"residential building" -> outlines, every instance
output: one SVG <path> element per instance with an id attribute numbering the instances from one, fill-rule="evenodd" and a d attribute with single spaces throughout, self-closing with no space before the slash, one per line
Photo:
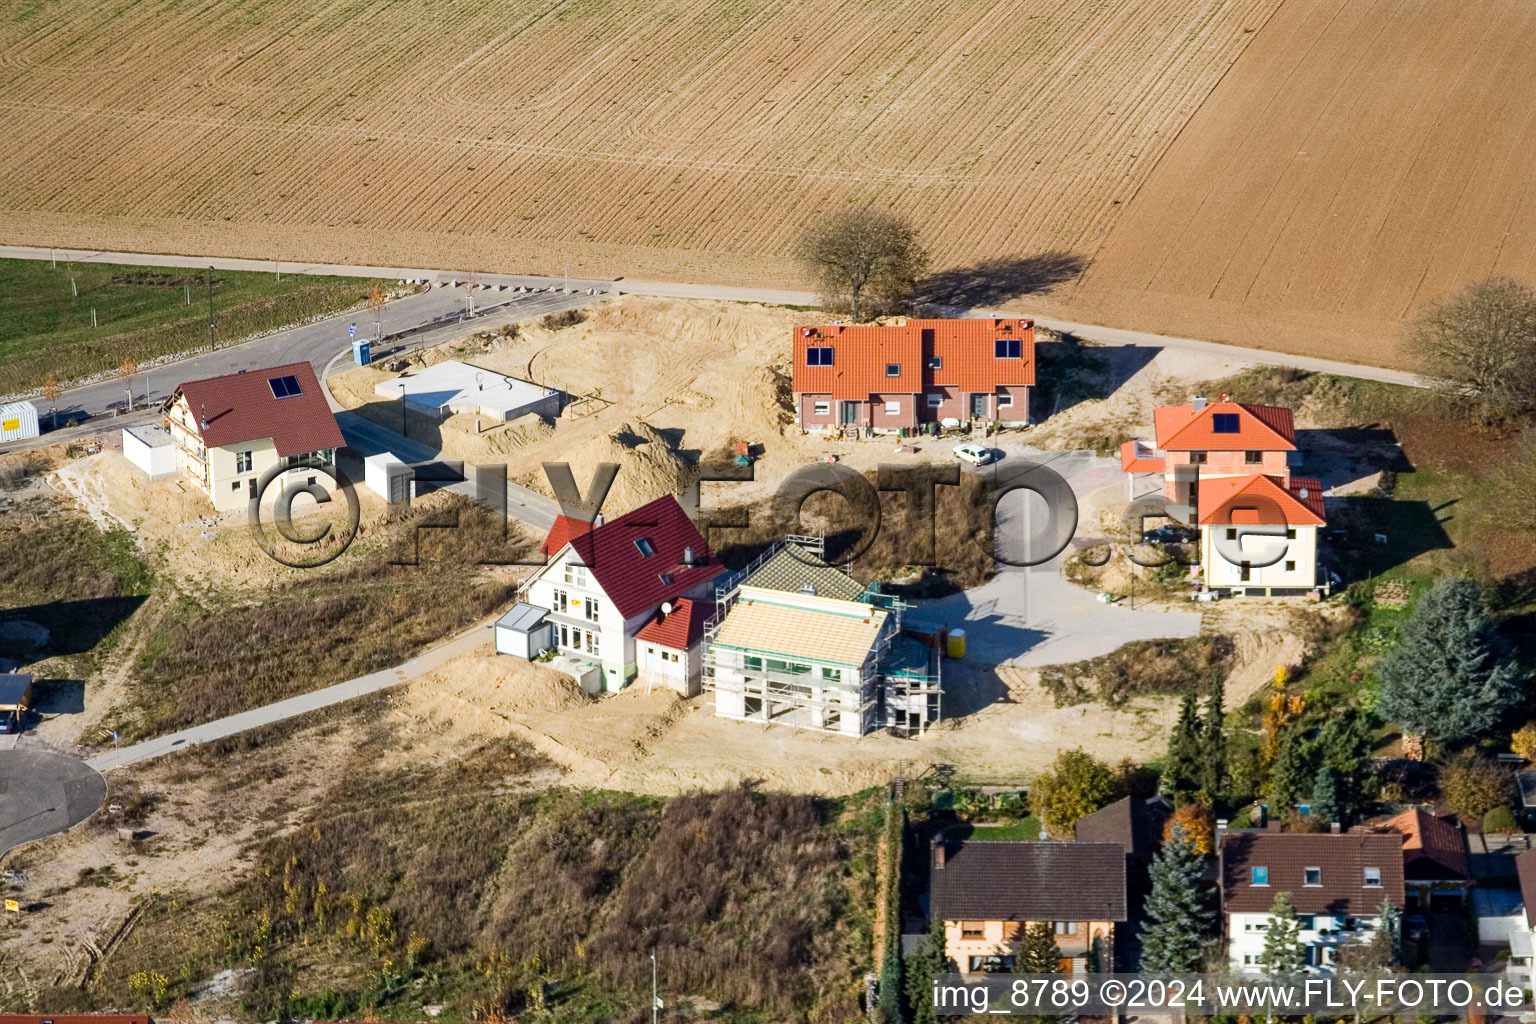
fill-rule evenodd
<path id="1" fill-rule="evenodd" d="M 1128 476 L 1129 498 L 1146 491 L 1136 486 L 1136 476 L 1150 474 L 1171 503 L 1192 509 L 1191 524 L 1201 505 L 1201 487 L 1212 478 L 1258 475 L 1272 476 L 1288 486 L 1292 460 L 1297 449 L 1292 411 L 1286 408 L 1233 402 L 1225 393 L 1215 403 L 1198 396 L 1189 404 L 1156 408 L 1154 412 L 1155 439 L 1152 444 L 1137 439 L 1121 445 L 1122 468 Z"/>
<path id="2" fill-rule="evenodd" d="M 1309 478 L 1257 475 L 1219 477 L 1203 483 L 1198 518 L 1202 583 L 1207 590 L 1236 594 L 1284 595 L 1305 593 L 1319 588 L 1319 532 L 1326 523 L 1321 481 Z"/>
<path id="3" fill-rule="evenodd" d="M 1023 930 L 1034 922 L 1050 922 L 1061 957 L 1058 967 L 1065 974 L 1115 969 L 1115 930 L 1128 919 L 1125 849 L 1119 842 L 1020 841 L 956 841 L 940 835 L 933 842 L 931 856 L 930 914 L 943 922 L 946 955 L 965 973 L 1013 971 Z"/>
<path id="4" fill-rule="evenodd" d="M 551 557 L 523 586 L 521 597 L 528 604 L 548 612 L 549 642 L 559 653 L 600 668 L 603 692 L 620 689 L 638 673 L 637 636 L 651 622 L 675 614 L 681 598 L 713 600 L 712 581 L 724 571 L 675 497 L 667 495 L 602 524 L 590 526 L 564 517 L 557 521 L 545 543 Z M 697 637 L 690 656 L 697 659 Z M 676 639 L 670 629 L 665 639 Z"/>
<path id="5" fill-rule="evenodd" d="M 878 433 L 912 432 L 929 423 L 969 424 L 979 420 L 1021 425 L 1029 422 L 1029 390 L 1035 383 L 1034 321 L 1020 318 L 980 319 L 912 319 L 899 324 L 802 326 L 794 327 L 792 388 L 801 429 L 833 431 L 853 430 Z"/>
<path id="6" fill-rule="evenodd" d="M 701 644 L 707 622 L 716 611 L 713 600 L 680 599 L 662 604 L 654 614 L 636 633 L 639 680 L 649 687 L 659 685 L 676 691 L 686 697 L 698 696 L 701 686 L 702 658 Z"/>
<path id="7" fill-rule="evenodd" d="M 1376 831 L 1395 833 L 1402 837 L 1406 894 L 1406 908 L 1409 912 L 1461 910 L 1472 886 L 1464 829 L 1454 819 L 1438 816 L 1422 808 L 1413 808 L 1377 824 Z"/>
<path id="8" fill-rule="evenodd" d="M 1514 858 L 1518 888 L 1502 906 L 1497 908 L 1479 906 L 1477 940 L 1483 944 L 1509 944 L 1510 956 L 1506 970 L 1509 977 L 1536 996 L 1536 850 L 1527 850 Z M 1478 903 L 1483 904 L 1483 893 L 1504 891 L 1477 889 Z"/>
<path id="9" fill-rule="evenodd" d="M 1079 819 L 1074 830 L 1077 842 L 1110 842 L 1118 844 L 1124 849 L 1127 863 L 1127 885 L 1135 907 L 1150 891 L 1149 867 L 1162 846 L 1165 827 L 1171 815 L 1171 809 L 1162 797 L 1147 799 L 1127 796 Z"/>
<path id="10" fill-rule="evenodd" d="M 1221 833 L 1218 843 L 1222 911 L 1232 970 L 1259 973 L 1276 894 L 1288 892 L 1301 924 L 1300 938 L 1310 973 L 1332 973 L 1338 946 L 1367 940 L 1380 925 L 1381 908 L 1385 903 L 1401 909 L 1405 904 L 1402 840 L 1399 835 L 1352 831 L 1345 833 L 1283 833 L 1276 830 L 1234 830 Z"/>
<path id="11" fill-rule="evenodd" d="M 901 632 L 902 603 L 862 585 L 797 545 L 786 543 L 776 547 L 738 579 L 718 588 L 715 613 L 707 623 L 703 660 L 704 688 L 714 693 L 716 714 L 723 717 L 858 736 L 883 727 L 908 736 L 920 735 L 940 716 L 941 678 L 939 650 Z"/>
<path id="12" fill-rule="evenodd" d="M 300 362 L 183 383 L 162 403 L 163 419 L 175 446 L 177 469 L 204 492 L 218 511 L 242 510 L 258 493 L 259 481 L 269 470 L 281 469 L 280 486 L 317 482 L 313 466 L 333 466 L 336 450 L 346 444 L 310 363 Z"/>

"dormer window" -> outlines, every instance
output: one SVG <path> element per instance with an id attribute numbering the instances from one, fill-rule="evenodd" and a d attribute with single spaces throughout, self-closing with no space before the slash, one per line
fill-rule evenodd
<path id="1" fill-rule="evenodd" d="M 1318 887 L 1322 885 L 1321 871 L 1320 867 L 1306 867 L 1304 870 L 1304 885 L 1308 887 Z"/>
<path id="2" fill-rule="evenodd" d="M 648 558 L 654 555 L 655 549 L 652 541 L 648 538 L 641 537 L 635 539 L 634 543 L 641 556 Z"/>
<path id="3" fill-rule="evenodd" d="M 900 376 L 901 372 L 900 364 L 886 364 L 886 378 L 895 378 Z"/>

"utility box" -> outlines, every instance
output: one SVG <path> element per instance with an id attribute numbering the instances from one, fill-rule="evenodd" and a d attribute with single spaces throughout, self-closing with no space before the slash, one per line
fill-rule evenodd
<path id="1" fill-rule="evenodd" d="M 414 488 L 414 469 L 391 453 L 387 452 L 364 458 L 364 484 L 391 504 L 409 504 Z"/>
<path id="2" fill-rule="evenodd" d="M 524 602 L 520 602 L 495 622 L 494 630 L 495 650 L 501 654 L 507 654 L 527 660 L 534 659 L 552 646 L 554 641 L 552 625 L 546 620 L 547 610 Z"/>
<path id="3" fill-rule="evenodd" d="M 366 339 L 354 339 L 352 342 L 352 349 L 355 364 L 359 366 L 369 366 L 371 361 L 370 342 Z"/>
<path id="4" fill-rule="evenodd" d="M 35 405 L 29 400 L 0 405 L 0 443 L 37 437 L 39 433 L 38 415 Z"/>

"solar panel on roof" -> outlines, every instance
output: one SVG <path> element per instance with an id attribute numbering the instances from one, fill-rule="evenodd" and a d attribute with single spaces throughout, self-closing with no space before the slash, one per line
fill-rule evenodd
<path id="1" fill-rule="evenodd" d="M 286 375 L 281 377 L 271 378 L 268 382 L 275 399 L 297 396 L 303 393 L 296 376 L 292 375 Z"/>
<path id="2" fill-rule="evenodd" d="M 1234 434 L 1239 432 L 1239 415 L 1234 413 L 1214 413 L 1213 418 L 1213 432 L 1220 434 Z"/>

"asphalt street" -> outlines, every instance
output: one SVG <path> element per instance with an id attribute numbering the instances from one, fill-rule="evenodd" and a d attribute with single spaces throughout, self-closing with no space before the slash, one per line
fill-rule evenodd
<path id="1" fill-rule="evenodd" d="M 30 750 L 0 751 L 0 824 L 0 855 L 26 842 L 63 831 L 86 819 L 99 808 L 106 793 L 105 781 L 97 770 L 74 758 L 49 752 Z"/>

